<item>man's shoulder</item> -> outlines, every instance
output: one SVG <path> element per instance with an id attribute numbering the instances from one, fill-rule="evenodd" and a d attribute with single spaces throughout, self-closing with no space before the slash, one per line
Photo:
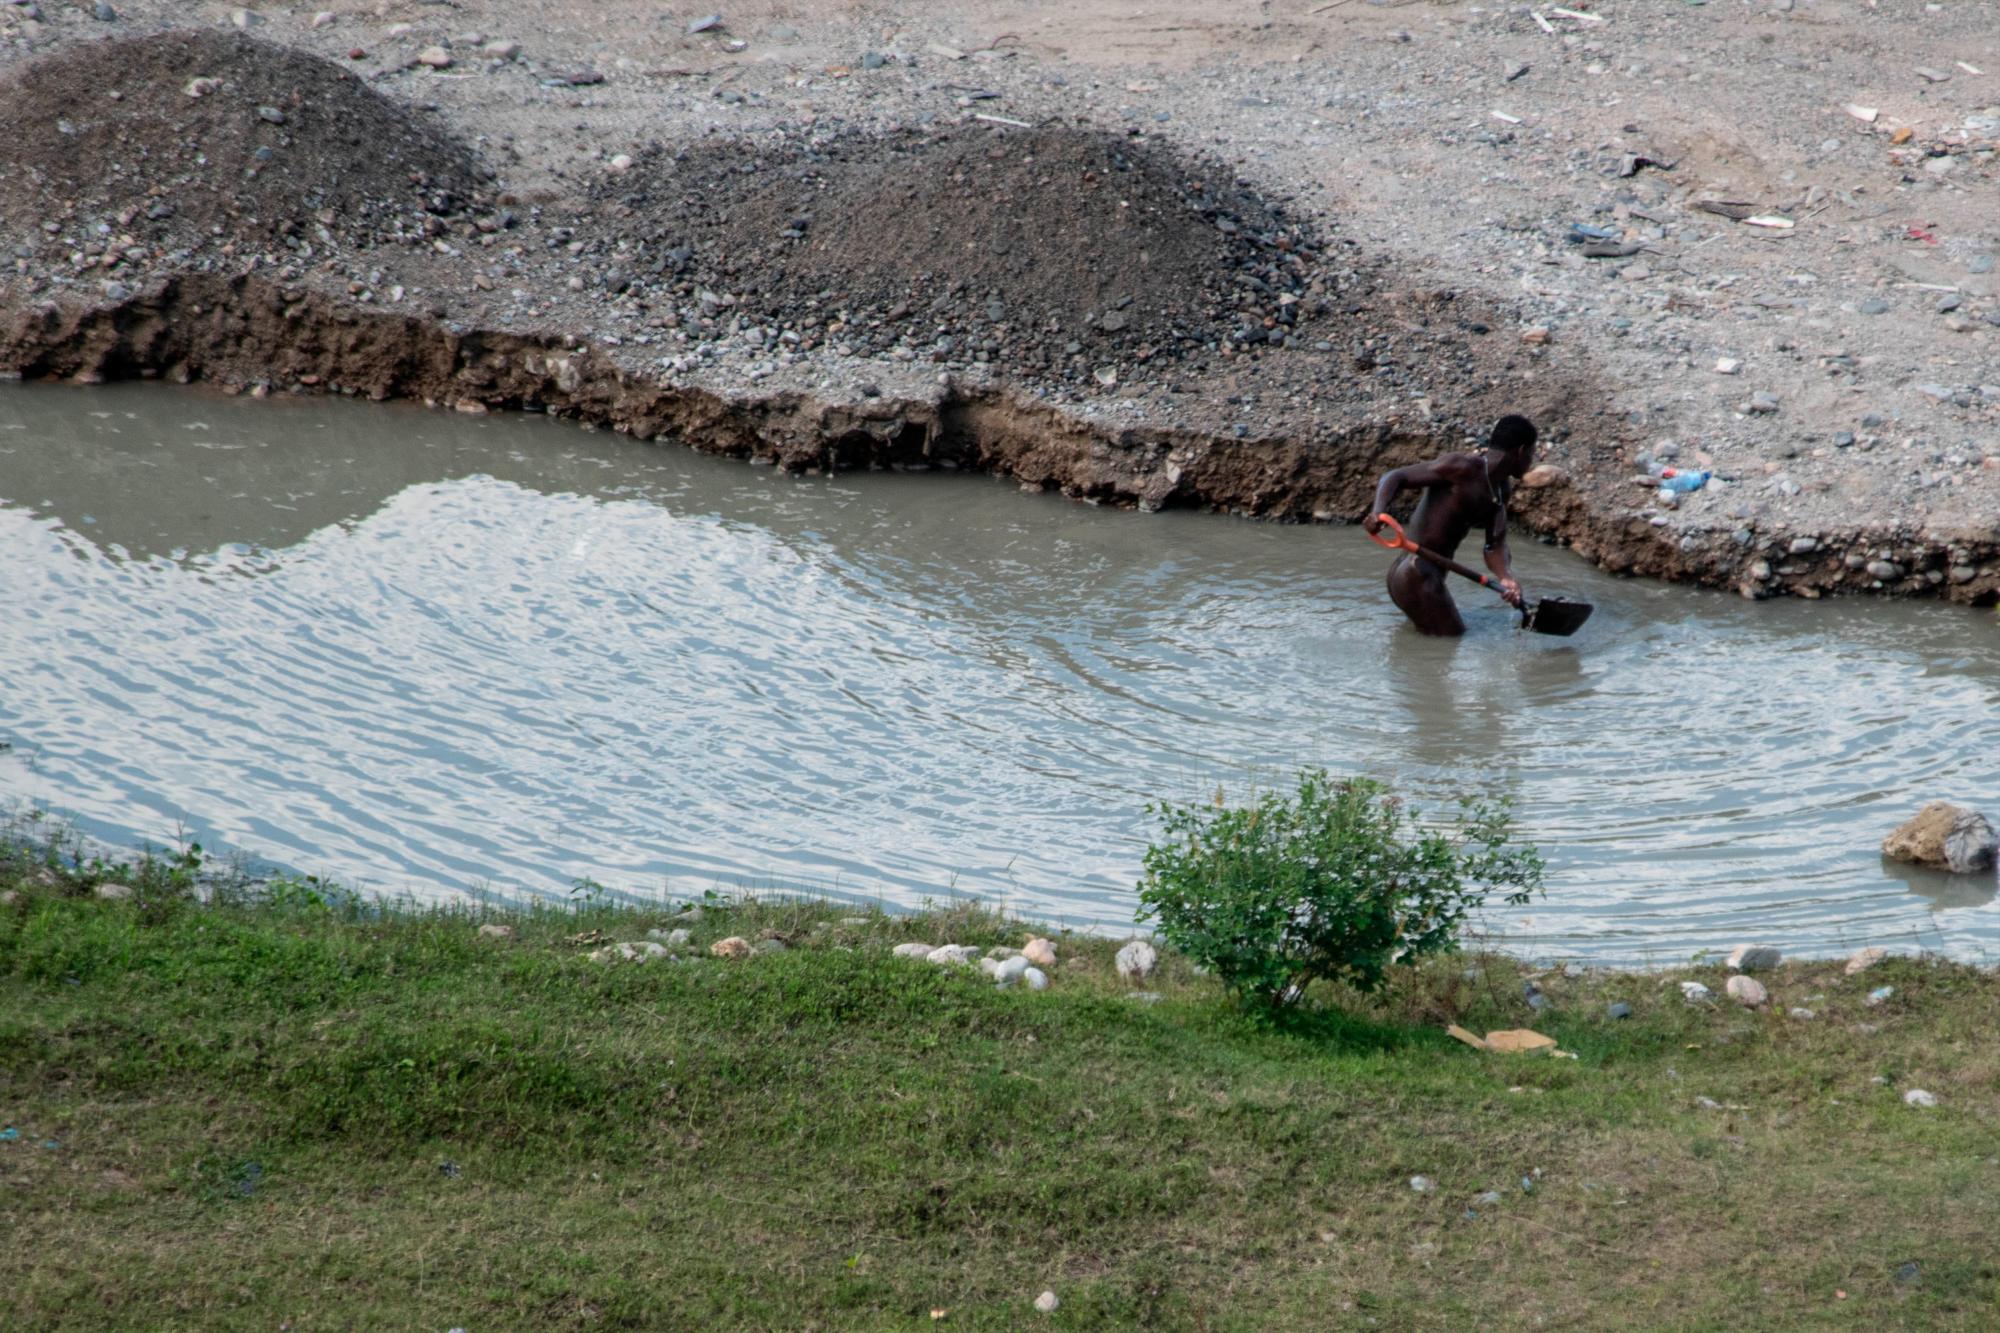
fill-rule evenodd
<path id="1" fill-rule="evenodd" d="M 1438 474 L 1452 481 L 1480 478 L 1484 472 L 1484 464 L 1479 456 L 1467 453 L 1447 453 L 1434 460 L 1432 466 Z"/>

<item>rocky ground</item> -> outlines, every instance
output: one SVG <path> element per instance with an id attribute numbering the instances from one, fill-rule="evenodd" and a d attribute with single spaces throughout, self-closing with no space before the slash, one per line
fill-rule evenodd
<path id="1" fill-rule="evenodd" d="M 613 0 L 583 10 L 536 0 L 333 4 L 326 8 L 0 3 L 0 115 L 13 131 L 0 177 L 0 370 L 75 376 L 154 374 L 275 390 L 412 394 L 466 407 L 535 406 L 796 467 L 977 467 L 1115 504 L 1203 504 L 1288 518 L 1356 519 L 1380 468 L 1463 440 L 1506 409 L 1542 419 L 1552 468 L 1521 506 L 1527 525 L 1612 568 L 1768 593 L 1933 592 L 1976 603 L 2000 598 L 2000 217 L 1992 208 L 2000 124 L 2000 33 L 1981 4 L 1792 0 L 1564 7 L 1287 0 L 1260 3 L 840 5 L 814 0 L 684 12 Z M 1676 499 L 1642 480 L 1658 462 L 1713 468 L 1720 480 Z"/>

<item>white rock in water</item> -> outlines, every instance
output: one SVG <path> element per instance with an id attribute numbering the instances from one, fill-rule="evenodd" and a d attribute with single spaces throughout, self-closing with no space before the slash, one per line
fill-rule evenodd
<path id="1" fill-rule="evenodd" d="M 930 963 L 942 965 L 966 965 L 977 959 L 980 953 L 979 949 L 969 946 L 947 944 L 931 951 L 926 957 Z"/>
<path id="2" fill-rule="evenodd" d="M 1728 957 L 1727 965 L 1730 969 L 1743 972 L 1767 971 L 1776 968 L 1782 960 L 1782 952 L 1775 947 L 1745 944 L 1737 946 Z"/>
<path id="3" fill-rule="evenodd" d="M 1023 981 L 1028 985 L 1030 989 L 1038 991 L 1046 989 L 1050 983 L 1049 977 L 1038 968 L 1030 966 L 1022 974 Z"/>
<path id="4" fill-rule="evenodd" d="M 935 948 L 927 943 L 915 942 L 908 942 L 897 946 L 891 951 L 896 957 L 925 959 Z"/>
<path id="5" fill-rule="evenodd" d="M 1678 983 L 1685 1000 L 1691 1004 L 1707 1003 L 1711 998 L 1711 993 L 1708 987 L 1701 983 L 1693 981 L 1685 981 Z"/>
<path id="6" fill-rule="evenodd" d="M 483 938 L 500 939 L 509 939 L 513 937 L 515 932 L 512 926 L 490 923 L 479 926 L 478 935 Z"/>
<path id="7" fill-rule="evenodd" d="M 1046 1314 L 1055 1312 L 1059 1308 L 1060 1302 L 1053 1290 L 1046 1290 L 1034 1300 L 1034 1307 L 1040 1312 Z"/>
<path id="8" fill-rule="evenodd" d="M 1151 944 L 1142 940 L 1134 940 L 1121 947 L 1116 956 L 1115 964 L 1118 974 L 1130 981 L 1141 981 L 1150 976 L 1157 966 L 1157 952 Z"/>
<path id="9" fill-rule="evenodd" d="M 1748 975 L 1738 975 L 1730 978 L 1726 986 L 1726 992 L 1731 999 L 1748 1008 L 1762 1007 L 1770 1001 L 1767 989 L 1758 981 Z"/>
<path id="10" fill-rule="evenodd" d="M 98 899 L 109 901 L 121 901 L 133 899 L 135 891 L 128 885 L 117 882 L 106 882 L 98 885 L 94 893 Z"/>
<path id="11" fill-rule="evenodd" d="M 1041 937 L 1037 937 L 1028 941 L 1022 950 L 1022 954 L 1033 965 L 1044 968 L 1054 966 L 1056 959 L 1056 951 L 1051 941 Z"/>
<path id="12" fill-rule="evenodd" d="M 1887 949 L 1877 946 L 1870 946 L 1856 951 L 1847 958 L 1844 970 L 1846 975 L 1854 975 L 1865 970 L 1886 959 L 1888 955 Z"/>
<path id="13" fill-rule="evenodd" d="M 1915 1107 L 1926 1108 L 1936 1107 L 1938 1101 L 1934 1094 L 1922 1089 L 1910 1089 L 1904 1095 L 1905 1104 Z"/>
<path id="14" fill-rule="evenodd" d="M 996 966 L 995 975 L 1000 984 L 1009 985 L 1023 977 L 1030 967 L 1028 961 L 1024 956 L 1016 955 L 999 962 Z"/>

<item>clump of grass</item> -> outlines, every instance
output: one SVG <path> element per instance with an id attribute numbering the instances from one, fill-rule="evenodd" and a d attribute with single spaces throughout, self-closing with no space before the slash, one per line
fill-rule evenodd
<path id="1" fill-rule="evenodd" d="M 1038 994 L 889 954 L 903 939 L 1019 946 L 1028 927 L 975 905 L 908 915 L 800 900 L 707 901 L 698 915 L 588 901 L 518 911 L 388 909 L 317 883 L 103 902 L 83 865 L 12 846 L 1 853 L 0 1060 L 0 1205 L 15 1241 L 0 1249 L 0 1284 L 16 1327 L 896 1327 L 944 1316 L 950 1327 L 1709 1327 L 1755 1308 L 1760 1325 L 1983 1326 L 2000 1295 L 1983 1243 L 2000 1217 L 1992 1136 L 2000 1074 L 1990 1047 L 2000 982 L 1975 969 L 1907 959 L 1849 979 L 1834 965 L 1793 965 L 1771 978 L 1773 1011 L 1687 1006 L 1671 981 L 1716 970 L 1540 976 L 1553 1007 L 1533 1015 L 1521 997 L 1526 965 L 1490 954 L 1435 960 L 1364 994 L 1335 986 L 1279 1023 L 1255 1020 L 1173 953 L 1137 1000 L 1110 963 L 1118 941 L 1060 934 L 1054 986 Z M 1534 1023 L 1578 1059 L 1506 1058 L 1467 1051 L 1439 1031 L 1446 1020 L 1479 1029 Z M 605 965 L 589 958 L 596 940 L 687 927 L 690 961 Z M 788 946 L 738 962 L 706 956 L 728 934 Z M 1046 1322 L 1028 1304 L 1047 1287 L 1064 1302 Z M 1902 1104 L 1914 1084 L 1941 1098 L 1930 1112 Z"/>

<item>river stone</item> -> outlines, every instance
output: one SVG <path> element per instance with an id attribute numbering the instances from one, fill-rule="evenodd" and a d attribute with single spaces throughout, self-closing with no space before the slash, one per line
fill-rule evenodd
<path id="1" fill-rule="evenodd" d="M 940 965 L 966 965 L 979 958 L 980 950 L 970 946 L 947 944 L 931 951 L 926 957 L 929 962 Z"/>
<path id="2" fill-rule="evenodd" d="M 1010 985 L 1022 978 L 1029 968 L 1027 958 L 1017 955 L 1001 961 L 996 965 L 994 974 L 998 983 L 1003 986 Z"/>
<path id="3" fill-rule="evenodd" d="M 106 882 L 98 885 L 94 893 L 98 899 L 108 901 L 125 901 L 133 898 L 135 892 L 131 886 L 117 882 Z"/>
<path id="4" fill-rule="evenodd" d="M 1151 944 L 1142 940 L 1133 940 L 1120 948 L 1116 955 L 1115 964 L 1118 974 L 1129 981 L 1141 981 L 1150 976 L 1157 966 L 1157 952 Z"/>
<path id="5" fill-rule="evenodd" d="M 1038 991 L 1046 989 L 1050 985 L 1050 980 L 1046 973 L 1035 967 L 1030 966 L 1022 973 L 1022 979 L 1030 989 Z"/>
<path id="6" fill-rule="evenodd" d="M 934 946 L 920 942 L 908 942 L 896 946 L 892 951 L 894 956 L 906 958 L 924 959 L 933 951 Z"/>
<path id="7" fill-rule="evenodd" d="M 1028 941 L 1022 950 L 1022 956 L 1035 966 L 1044 968 L 1054 966 L 1056 959 L 1056 952 L 1053 944 L 1045 938 L 1037 937 Z"/>
<path id="8" fill-rule="evenodd" d="M 1737 946 L 1728 957 L 1727 966 L 1733 971 L 1748 972 L 1767 971 L 1776 968 L 1782 960 L 1781 951 L 1774 947 L 1744 944 Z"/>
<path id="9" fill-rule="evenodd" d="M 515 933 L 513 927 L 507 925 L 492 923 L 488 923 L 480 926 L 477 933 L 482 938 L 501 940 L 512 939 Z"/>
<path id="10" fill-rule="evenodd" d="M 1889 834 L 1882 844 L 1882 854 L 1895 860 L 1967 874 L 1994 869 L 1996 848 L 2000 843 L 1990 822 L 1981 813 L 1943 801 L 1933 801 L 1924 806 L 1915 816 Z"/>
<path id="11" fill-rule="evenodd" d="M 1877 946 L 1870 946 L 1858 950 L 1851 954 L 1845 963 L 1844 973 L 1851 976 L 1868 969 L 1888 957 L 1887 949 Z"/>
<path id="12" fill-rule="evenodd" d="M 1758 981 L 1748 975 L 1738 975 L 1730 978 L 1726 986 L 1726 992 L 1730 998 L 1747 1008 L 1758 1008 L 1767 1004 L 1770 998 L 1767 989 Z"/>
<path id="13" fill-rule="evenodd" d="M 657 958 L 669 957 L 669 951 L 662 945 L 649 941 L 636 941 L 619 943 L 595 950 L 589 956 L 594 962 L 609 963 L 628 961 L 643 964 Z"/>
<path id="14" fill-rule="evenodd" d="M 715 942 L 710 947 L 710 954 L 720 958 L 740 959 L 749 957 L 753 951 L 748 941 L 741 937 L 732 936 Z"/>

